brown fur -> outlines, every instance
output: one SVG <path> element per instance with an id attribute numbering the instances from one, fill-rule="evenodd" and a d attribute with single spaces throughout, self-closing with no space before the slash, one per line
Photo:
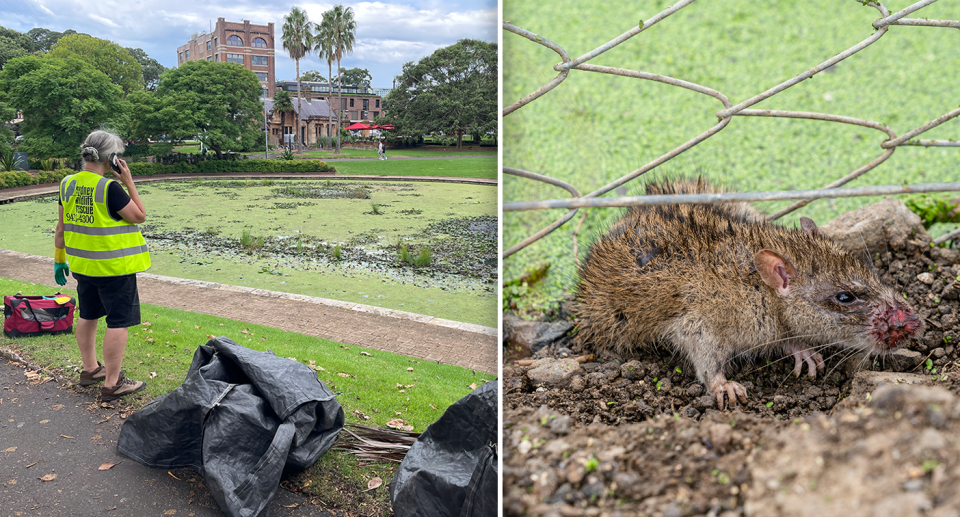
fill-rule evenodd
<path id="1" fill-rule="evenodd" d="M 892 289 L 883 285 L 874 271 L 831 241 L 819 235 L 811 220 L 807 229 L 790 229 L 767 222 L 761 214 L 746 203 L 635 206 L 592 246 L 580 274 L 580 282 L 574 310 L 580 320 L 576 340 L 626 356 L 639 347 L 659 342 L 683 352 L 693 365 L 700 380 L 708 384 L 719 374 L 725 377 L 733 358 L 782 351 L 788 342 L 806 348 L 837 342 L 873 353 L 885 352 L 871 332 L 873 319 L 891 306 L 916 318 Z M 789 294 L 783 295 L 762 279 L 755 262 L 758 251 L 771 250 L 796 272 L 789 282 Z M 668 194 L 722 192 L 701 178 L 662 181 L 647 185 L 647 194 Z M 841 291 L 855 294 L 856 303 L 841 305 L 835 298 Z"/>

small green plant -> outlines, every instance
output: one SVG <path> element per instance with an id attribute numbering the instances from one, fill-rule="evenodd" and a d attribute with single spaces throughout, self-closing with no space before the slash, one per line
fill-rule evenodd
<path id="1" fill-rule="evenodd" d="M 369 212 L 373 215 L 382 215 L 383 212 L 380 209 L 381 207 L 382 206 L 376 203 L 371 203 L 371 212 Z"/>
<path id="2" fill-rule="evenodd" d="M 431 252 L 429 248 L 422 248 L 418 256 L 413 260 L 413 265 L 420 267 L 424 267 L 429 265 L 431 261 Z"/>
<path id="3" fill-rule="evenodd" d="M 273 179 L 265 179 L 260 183 L 264 186 L 273 186 L 275 182 Z"/>
<path id="4" fill-rule="evenodd" d="M 208 235 L 216 235 L 220 232 L 217 228 L 213 227 L 210 227 L 206 228 L 204 233 Z"/>
<path id="5" fill-rule="evenodd" d="M 0 172 L 17 170 L 23 160 L 23 158 L 15 159 L 12 151 L 5 152 L 0 152 Z"/>
<path id="6" fill-rule="evenodd" d="M 921 195 L 906 199 L 905 203 L 910 210 L 920 216 L 924 228 L 928 229 L 935 224 L 940 223 L 956 223 L 960 222 L 960 210 L 958 210 L 957 202 L 946 197 L 929 195 Z"/>
<path id="7" fill-rule="evenodd" d="M 411 259 L 409 251 L 407 244 L 403 244 L 400 248 L 398 254 L 399 258 L 402 263 L 410 263 Z"/>
<path id="8" fill-rule="evenodd" d="M 586 463 L 585 468 L 587 472 L 591 472 L 596 471 L 599 466 L 599 460 L 594 455 L 588 459 Z"/>
<path id="9" fill-rule="evenodd" d="M 282 152 L 281 152 L 278 158 L 279 160 L 290 161 L 294 160 L 295 159 L 293 151 L 289 149 L 286 149 Z"/>
<path id="10" fill-rule="evenodd" d="M 334 259 L 338 261 L 341 260 L 341 247 L 339 244 L 335 245 L 331 253 L 331 255 Z"/>
<path id="11" fill-rule="evenodd" d="M 250 230 L 245 230 L 242 231 L 240 239 L 240 243 L 242 247 L 246 248 L 250 246 L 253 240 Z"/>

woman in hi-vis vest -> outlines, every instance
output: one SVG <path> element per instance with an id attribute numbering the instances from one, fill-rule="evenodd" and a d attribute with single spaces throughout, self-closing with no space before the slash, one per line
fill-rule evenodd
<path id="1" fill-rule="evenodd" d="M 83 363 L 79 384 L 86 386 L 102 381 L 101 400 L 108 401 L 142 390 L 147 383 L 126 378 L 121 368 L 128 337 L 128 327 L 140 324 L 141 320 L 136 274 L 150 268 L 150 259 L 145 240 L 136 224 L 145 222 L 145 210 L 125 161 L 116 156 L 125 152 L 124 143 L 118 136 L 106 131 L 99 130 L 91 133 L 80 147 L 85 169 L 63 179 L 60 185 L 59 219 L 55 236 L 55 279 L 60 286 L 65 285 L 71 266 L 77 283 L 79 316 L 75 331 Z M 103 365 L 97 360 L 96 339 L 98 320 L 105 316 L 107 326 L 103 344 Z M 108 178 L 108 173 L 120 181 Z"/>

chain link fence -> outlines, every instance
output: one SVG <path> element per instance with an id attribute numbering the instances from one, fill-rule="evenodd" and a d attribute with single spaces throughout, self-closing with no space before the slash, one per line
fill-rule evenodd
<path id="1" fill-rule="evenodd" d="M 881 3 L 852 0 L 879 11 L 881 17 L 872 23 L 875 33 L 859 43 L 798 75 L 735 105 L 720 91 L 684 80 L 646 72 L 589 64 L 591 60 L 657 24 L 696 0 L 681 0 L 608 42 L 577 58 L 571 58 L 560 45 L 505 21 L 502 28 L 556 52 L 562 60 L 552 68 L 560 74 L 546 84 L 503 109 L 504 118 L 524 106 L 541 98 L 558 86 L 575 70 L 607 74 L 658 82 L 694 91 L 717 99 L 724 107 L 716 113 L 718 123 L 679 146 L 648 163 L 589 193 L 581 195 L 575 187 L 563 181 L 543 175 L 505 166 L 503 173 L 557 186 L 571 192 L 572 198 L 537 201 L 504 202 L 502 206 L 503 212 L 565 208 L 569 211 L 554 222 L 505 250 L 503 254 L 504 259 L 542 238 L 571 220 L 580 208 L 633 206 L 643 204 L 688 203 L 711 203 L 729 201 L 762 201 L 795 199 L 799 201 L 769 216 L 773 221 L 817 199 L 861 196 L 960 191 L 960 183 L 945 183 L 847 188 L 839 188 L 882 164 L 901 146 L 942 147 L 960 147 L 960 140 L 929 140 L 916 137 L 960 115 L 960 108 L 954 109 L 935 119 L 899 136 L 887 126 L 874 121 L 825 113 L 756 109 L 750 107 L 826 70 L 878 41 L 894 26 L 926 27 L 960 29 L 960 21 L 907 17 L 939 0 L 922 0 L 893 14 Z M 879 143 L 881 154 L 853 171 L 820 189 L 748 193 L 701 194 L 696 195 L 599 197 L 660 166 L 723 130 L 735 116 L 746 117 L 771 117 L 818 120 L 859 126 L 882 132 L 886 138 Z M 959 231 L 939 237 L 939 243 L 960 235 Z"/>

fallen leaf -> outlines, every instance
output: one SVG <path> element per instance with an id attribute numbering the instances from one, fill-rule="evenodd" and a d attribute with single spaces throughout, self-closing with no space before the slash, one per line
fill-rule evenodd
<path id="1" fill-rule="evenodd" d="M 95 441 L 100 439 L 103 437 L 100 435 L 96 435 L 92 437 L 91 436 L 91 440 Z"/>
<path id="2" fill-rule="evenodd" d="M 206 337 L 210 339 L 214 339 L 217 337 L 211 334 L 207 334 Z"/>
<path id="3" fill-rule="evenodd" d="M 101 471 L 109 470 L 110 469 L 116 465 L 117 465 L 123 462 L 119 462 L 115 463 L 109 462 L 105 462 L 98 467 L 98 470 Z"/>
<path id="4" fill-rule="evenodd" d="M 49 418 L 44 420 L 40 421 L 39 424 L 45 424 L 50 422 Z"/>
<path id="5" fill-rule="evenodd" d="M 153 338 L 147 338 L 147 342 L 152 343 L 156 342 L 155 341 Z M 146 355 L 149 357 L 151 357 L 151 355 L 149 354 Z"/>
<path id="6" fill-rule="evenodd" d="M 173 333 L 178 333 L 180 332 L 176 329 L 171 329 L 170 332 Z"/>
<path id="7" fill-rule="evenodd" d="M 71 439 L 75 439 L 75 437 L 65 435 L 61 434 L 60 436 L 64 438 Z"/>
<path id="8" fill-rule="evenodd" d="M 412 431 L 414 428 L 414 426 L 406 424 L 402 419 L 395 419 L 385 423 L 388 427 L 400 430 L 407 431 Z"/>
<path id="9" fill-rule="evenodd" d="M 290 505 L 286 505 L 280 504 L 281 507 L 288 508 L 295 508 L 299 506 L 297 503 L 294 503 Z"/>
<path id="10" fill-rule="evenodd" d="M 360 352 L 360 355 L 368 356 L 369 357 L 373 357 L 373 355 L 369 353 L 365 352 Z"/>
<path id="11" fill-rule="evenodd" d="M 147 356 L 149 358 L 153 357 L 152 356 L 152 354 L 148 353 Z M 149 340 L 152 341 L 152 340 L 153 339 Z"/>
<path id="12" fill-rule="evenodd" d="M 468 386 L 469 388 L 470 386 L 471 390 L 475 390 L 477 387 L 478 386 L 474 383 L 472 383 Z"/>
<path id="13" fill-rule="evenodd" d="M 367 491 L 373 490 L 383 485 L 383 480 L 379 477 L 374 477 L 368 482 L 368 486 Z"/>
<path id="14" fill-rule="evenodd" d="M 307 480 L 306 483 L 305 481 L 301 487 L 302 488 L 304 488 L 312 484 L 312 480 Z"/>
<path id="15" fill-rule="evenodd" d="M 17 484 L 17 480 L 15 479 L 11 479 L 5 484 L 10 485 L 15 485 Z"/>
<path id="16" fill-rule="evenodd" d="M 247 329 L 243 329 L 242 328 L 241 333 L 245 334 L 249 334 L 249 331 Z"/>
<path id="17" fill-rule="evenodd" d="M 177 511 L 176 509 L 171 509 L 166 511 L 165 511 L 163 515 L 174 515 L 178 512 Z"/>
<path id="18" fill-rule="evenodd" d="M 175 479 L 180 480 L 180 478 L 176 477 L 172 472 L 168 471 L 168 474 Z"/>
<path id="19" fill-rule="evenodd" d="M 58 410 L 63 408 L 65 406 L 62 404 L 58 404 L 51 406 L 50 410 Z"/>
<path id="20" fill-rule="evenodd" d="M 145 321 L 140 325 L 146 326 L 150 326 L 153 324 L 147 321 Z"/>
<path id="21" fill-rule="evenodd" d="M 338 374 L 339 376 L 347 378 L 351 376 L 350 375 L 342 372 L 338 372 Z"/>
<path id="22" fill-rule="evenodd" d="M 29 468 L 37 464 L 41 460 L 38 460 L 34 462 L 25 466 L 25 468 Z"/>
<path id="23" fill-rule="evenodd" d="M 158 375 L 156 374 L 158 373 L 151 371 L 149 375 L 149 378 L 153 379 L 154 378 Z"/>
<path id="24" fill-rule="evenodd" d="M 17 447 L 13 446 L 15 447 L 10 447 L 4 450 L 4 452 L 13 452 L 17 450 Z"/>
<path id="25" fill-rule="evenodd" d="M 195 329 L 200 329 L 201 327 L 197 325 L 194 325 Z"/>
<path id="26" fill-rule="evenodd" d="M 113 506 L 113 507 L 108 508 L 104 511 L 112 511 L 117 509 L 117 506 Z"/>
<path id="27" fill-rule="evenodd" d="M 397 392 L 400 393 L 405 393 L 405 389 L 401 389 Z"/>
<path id="28" fill-rule="evenodd" d="M 53 473 L 37 478 L 45 482 L 51 481 L 57 478 L 57 475 L 54 473 Z"/>
<path id="29" fill-rule="evenodd" d="M 413 367 L 409 367 L 408 366 L 407 371 L 411 372 L 414 371 Z"/>
<path id="30" fill-rule="evenodd" d="M 437 409 L 432 403 L 427 405 L 432 408 L 432 409 L 437 410 Z"/>

